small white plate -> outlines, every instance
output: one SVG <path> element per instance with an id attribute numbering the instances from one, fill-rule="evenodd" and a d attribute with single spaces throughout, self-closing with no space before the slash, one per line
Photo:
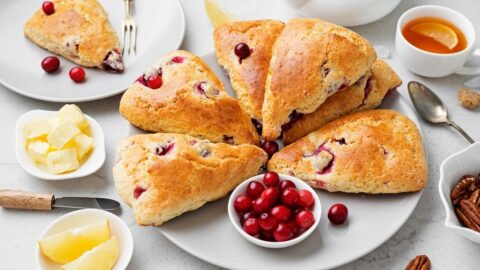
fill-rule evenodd
<path id="1" fill-rule="evenodd" d="M 94 147 L 88 158 L 77 170 L 67 173 L 55 175 L 50 173 L 44 168 L 36 164 L 34 160 L 28 155 L 26 148 L 26 140 L 23 134 L 23 126 L 30 121 L 41 118 L 52 117 L 58 115 L 58 111 L 33 110 L 23 114 L 16 122 L 16 156 L 19 163 L 23 168 L 26 171 L 33 176 L 45 180 L 63 180 L 83 177 L 91 174 L 97 171 L 105 162 L 105 149 L 104 134 L 102 129 L 96 120 L 85 114 L 84 115 L 89 123 L 92 137 L 94 141 Z"/>
<path id="2" fill-rule="evenodd" d="M 480 142 L 471 145 L 467 148 L 450 156 L 440 165 L 439 194 L 446 212 L 445 223 L 445 227 L 470 240 L 477 243 L 480 243 L 480 233 L 465 227 L 460 223 L 455 213 L 450 197 L 451 190 L 459 181 L 461 177 L 468 174 L 478 176 L 480 172 Z"/>
<path id="3" fill-rule="evenodd" d="M 284 248 L 295 245 L 301 242 L 311 235 L 316 229 L 320 221 L 322 208 L 320 200 L 316 192 L 307 184 L 303 181 L 295 177 L 289 175 L 279 174 L 280 178 L 280 181 L 285 180 L 289 180 L 293 182 L 298 190 L 306 189 L 313 195 L 314 201 L 314 205 L 312 210 L 315 220 L 314 224 L 302 234 L 297 237 L 287 241 L 281 242 L 265 241 L 254 237 L 246 233 L 242 228 L 240 222 L 238 213 L 234 210 L 234 202 L 237 197 L 242 194 L 246 194 L 248 184 L 252 181 L 257 181 L 263 184 L 264 173 L 260 175 L 254 176 L 246 180 L 237 186 L 231 193 L 228 203 L 228 214 L 233 227 L 247 240 L 259 246 L 270 248 Z"/>
<path id="4" fill-rule="evenodd" d="M 178 48 L 183 40 L 185 29 L 185 20 L 182 8 L 178 0 L 161 1 L 153 0 L 132 1 L 133 13 L 138 27 L 137 36 L 137 53 L 132 55 L 125 55 L 125 71 L 121 74 L 110 74 L 104 71 L 93 69 L 86 69 L 87 79 L 84 83 L 76 84 L 68 77 L 68 71 L 76 65 L 64 58 L 60 58 L 61 66 L 60 71 L 49 75 L 42 70 L 40 64 L 43 58 L 53 54 L 34 44 L 24 36 L 23 31 L 24 24 L 35 11 L 41 7 L 42 1 L 18 0 L 3 0 L 0 12 L 0 31 L 2 38 L 0 44 L 0 83 L 20 94 L 37 99 L 56 102 L 79 102 L 99 99 L 122 93 L 148 67 L 152 65 L 163 55 Z M 99 0 L 108 14 L 110 22 L 121 42 L 121 21 L 125 12 L 124 1 Z"/>
<path id="5" fill-rule="evenodd" d="M 108 218 L 109 222 L 111 236 L 116 236 L 119 244 L 119 252 L 117 260 L 112 270 L 122 270 L 126 269 L 131 259 L 133 252 L 133 239 L 130 230 L 123 220 L 111 213 L 106 211 L 94 209 L 84 209 L 69 213 L 60 217 L 47 227 L 37 240 L 47 236 L 65 231 L 77 227 L 94 223 Z M 41 270 L 58 270 L 60 265 L 50 260 L 41 254 L 41 251 L 37 242 L 36 249 L 36 259 L 37 267 Z"/>

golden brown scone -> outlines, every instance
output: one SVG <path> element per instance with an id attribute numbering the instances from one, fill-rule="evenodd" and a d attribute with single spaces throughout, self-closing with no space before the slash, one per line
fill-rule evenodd
<path id="1" fill-rule="evenodd" d="M 265 83 L 272 53 L 272 48 L 277 38 L 284 27 L 284 23 L 276 20 L 256 20 L 254 21 L 243 21 L 235 22 L 223 25 L 215 29 L 214 36 L 215 49 L 218 62 L 226 71 L 229 76 L 232 87 L 236 93 L 236 95 L 247 112 L 260 129 L 262 120 L 262 108 L 265 90 Z M 251 52 L 247 58 L 240 60 L 234 51 L 236 46 L 241 43 L 247 44 Z"/>
<path id="2" fill-rule="evenodd" d="M 262 137 L 266 140 L 274 140 L 280 136 L 283 125 L 294 119 L 296 115 L 312 113 L 330 96 L 340 90 L 348 87 L 360 79 L 370 68 L 376 58 L 376 54 L 370 43 L 358 34 L 345 28 L 317 19 L 292 19 L 287 24 L 275 43 L 266 83 L 266 90 L 264 103 L 262 108 L 263 126 Z"/>
<path id="3" fill-rule="evenodd" d="M 139 225 L 151 225 L 158 226 L 171 219 L 188 211 L 194 210 L 199 208 L 208 202 L 222 198 L 244 180 L 257 174 L 267 160 L 267 155 L 261 148 L 251 145 L 244 145 L 234 146 L 222 143 L 212 143 L 206 140 L 201 140 L 188 135 L 160 133 L 133 136 L 120 143 L 117 150 L 117 162 L 113 169 L 114 180 L 118 192 L 124 201 L 133 208 L 136 221 Z"/>
<path id="4" fill-rule="evenodd" d="M 26 23 L 24 27 L 24 33 L 29 39 L 39 46 L 64 57 L 77 64 L 87 67 L 94 67 L 111 72 L 120 72 L 124 70 L 122 58 L 119 49 L 119 41 L 114 31 L 108 21 L 107 15 L 100 3 L 96 0 L 50 0 L 54 3 L 55 11 L 52 15 L 46 15 L 40 7 Z"/>
<path id="5" fill-rule="evenodd" d="M 420 134 L 416 126 L 411 120 L 395 111 L 387 110 L 371 110 L 348 115 L 329 123 L 276 153 L 268 163 L 268 169 L 280 173 L 293 175 L 305 181 L 313 187 L 327 190 L 331 192 L 364 193 L 376 194 L 381 193 L 396 193 L 417 191 L 424 188 L 428 179 L 427 164 Z"/>
<path id="6" fill-rule="evenodd" d="M 401 80 L 398 76 L 388 64 L 382 60 L 377 59 L 372 66 L 369 72 L 353 85 L 344 90 L 338 92 L 329 98 L 312 113 L 303 115 L 296 120 L 286 125 L 283 132 L 283 140 L 285 145 L 290 144 L 327 123 L 341 117 L 354 112 L 373 109 L 379 106 L 388 93 L 401 85 Z"/>
<path id="7" fill-rule="evenodd" d="M 232 144 L 259 144 L 260 139 L 248 115 L 237 100 L 229 96 L 223 89 L 223 84 L 199 57 L 186 51 L 175 51 L 166 55 L 143 75 L 124 93 L 120 103 L 120 112 L 130 123 L 146 131 L 188 134 L 215 142 L 226 142 Z M 146 80 L 153 75 L 161 75 L 163 82 L 162 86 L 157 89 L 148 88 Z"/>

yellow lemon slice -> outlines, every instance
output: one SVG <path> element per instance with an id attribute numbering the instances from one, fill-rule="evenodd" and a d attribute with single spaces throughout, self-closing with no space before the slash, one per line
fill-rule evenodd
<path id="1" fill-rule="evenodd" d="M 101 244 L 93 249 L 84 253 L 81 257 L 69 263 L 62 266 L 60 270 L 110 270 L 114 265 L 117 259 L 118 255 L 118 241 L 114 235 L 110 240 Z"/>
<path id="2" fill-rule="evenodd" d="M 217 4 L 215 0 L 205 0 L 205 6 L 206 12 L 213 26 L 216 27 L 234 21 L 234 17 L 228 12 L 222 8 Z"/>
<path id="3" fill-rule="evenodd" d="M 411 28 L 412 31 L 424 36 L 430 37 L 451 50 L 458 44 L 458 39 L 457 35 L 454 30 L 447 26 L 439 23 L 431 22 L 426 22 L 424 23 L 420 23 L 416 25 Z"/>
<path id="4" fill-rule="evenodd" d="M 69 230 L 64 232 L 48 236 L 40 240 L 39 241 L 40 250 L 45 256 L 58 263 L 68 263 L 78 258 L 85 252 L 106 241 L 110 238 L 110 232 L 108 220 L 103 220 L 103 221 Z"/>

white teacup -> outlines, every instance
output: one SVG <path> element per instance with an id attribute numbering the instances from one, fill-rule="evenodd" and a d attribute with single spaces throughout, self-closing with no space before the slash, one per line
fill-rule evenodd
<path id="1" fill-rule="evenodd" d="M 403 62 L 409 70 L 419 75 L 427 77 L 442 77 L 450 75 L 454 73 L 465 75 L 471 75 L 480 74 L 480 67 L 468 67 L 464 66 L 467 61 L 472 54 L 473 48 L 476 38 L 475 30 L 471 22 L 462 14 L 452 9 L 440 6 L 432 5 L 425 5 L 410 9 L 404 13 L 399 19 L 397 25 L 395 42 L 397 52 Z M 402 33 L 403 28 L 408 22 L 421 17 L 435 17 L 444 19 L 449 21 L 459 28 L 464 34 L 467 41 L 467 45 L 465 49 L 456 53 L 446 54 L 433 53 L 417 48 L 406 40 Z M 480 50 L 476 49 L 474 54 L 480 57 Z"/>

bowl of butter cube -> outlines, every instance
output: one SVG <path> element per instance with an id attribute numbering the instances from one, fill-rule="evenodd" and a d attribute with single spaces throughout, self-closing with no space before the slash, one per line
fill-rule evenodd
<path id="1" fill-rule="evenodd" d="M 48 180 L 61 180 L 72 179 L 87 176 L 97 171 L 105 163 L 105 152 L 104 133 L 100 126 L 94 119 L 83 113 L 78 106 L 71 104 L 66 104 L 58 111 L 35 110 L 24 113 L 16 122 L 16 154 L 18 162 L 28 173 L 37 178 Z"/>

